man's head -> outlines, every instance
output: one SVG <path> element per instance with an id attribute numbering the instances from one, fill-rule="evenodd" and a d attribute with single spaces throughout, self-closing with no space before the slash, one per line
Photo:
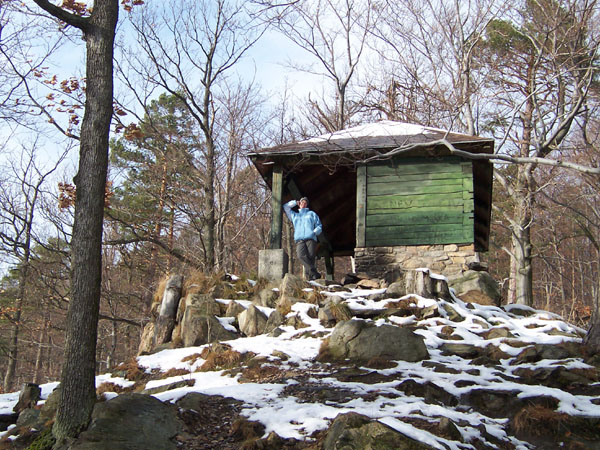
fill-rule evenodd
<path id="1" fill-rule="evenodd" d="M 309 202 L 307 197 L 303 197 L 298 201 L 298 205 L 300 209 L 302 209 L 308 207 Z"/>

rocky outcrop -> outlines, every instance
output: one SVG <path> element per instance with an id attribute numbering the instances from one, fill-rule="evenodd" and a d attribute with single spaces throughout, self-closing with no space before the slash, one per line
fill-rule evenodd
<path id="1" fill-rule="evenodd" d="M 362 450 L 366 449 L 397 450 L 432 450 L 435 448 L 419 442 L 399 432 L 388 426 L 363 415 L 351 412 L 351 413 L 342 414 L 337 417 L 329 429 L 323 445 L 323 450 Z"/>
<path id="2" fill-rule="evenodd" d="M 90 424 L 86 431 L 80 434 L 76 441 L 69 446 L 69 450 L 142 450 L 155 449 L 168 450 L 177 448 L 175 438 L 182 426 L 177 417 L 177 406 L 163 402 L 151 396 L 133 393 L 120 395 L 108 401 L 97 403 L 94 408 Z"/>
<path id="3" fill-rule="evenodd" d="M 264 333 L 268 319 L 266 315 L 258 309 L 255 305 L 251 304 L 247 309 L 238 315 L 239 329 L 244 335 L 250 337 L 259 335 Z"/>
<path id="4" fill-rule="evenodd" d="M 205 314 L 206 309 L 201 306 L 191 306 L 186 309 L 180 326 L 181 328 L 181 339 L 183 346 L 187 347 L 200 345 L 225 340 L 235 339 L 238 335 L 234 332 L 224 327 L 214 314 Z"/>
<path id="5" fill-rule="evenodd" d="M 321 349 L 321 359 L 343 360 L 347 359 L 366 362 L 374 358 L 381 358 L 391 360 L 399 360 L 413 362 L 420 361 L 429 357 L 427 349 L 421 336 L 406 328 L 390 325 L 377 326 L 365 321 L 352 320 L 341 322 L 335 327 L 331 336 Z"/>
<path id="6" fill-rule="evenodd" d="M 485 305 L 492 305 L 499 306 L 501 301 L 501 292 L 497 282 L 492 278 L 490 274 L 484 271 L 475 271 L 471 270 L 463 273 L 459 276 L 449 279 L 448 284 L 463 301 Z"/>
<path id="7" fill-rule="evenodd" d="M 183 277 L 180 275 L 172 275 L 167 281 L 164 291 L 158 317 L 155 323 L 153 341 L 153 346 L 155 347 L 170 341 L 172 332 L 175 326 L 175 321 L 183 284 Z"/>

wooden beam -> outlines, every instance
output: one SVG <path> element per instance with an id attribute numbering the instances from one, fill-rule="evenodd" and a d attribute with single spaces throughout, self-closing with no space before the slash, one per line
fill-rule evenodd
<path id="1" fill-rule="evenodd" d="M 283 173 L 281 165 L 278 164 L 274 166 L 272 174 L 272 197 L 271 201 L 272 211 L 272 216 L 270 238 L 270 249 L 280 249 L 282 242 L 282 207 L 283 185 Z"/>
<path id="2" fill-rule="evenodd" d="M 357 169 L 357 185 L 356 208 L 356 247 L 360 248 L 365 246 L 365 242 L 367 199 L 367 173 L 366 166 L 359 166 Z"/>

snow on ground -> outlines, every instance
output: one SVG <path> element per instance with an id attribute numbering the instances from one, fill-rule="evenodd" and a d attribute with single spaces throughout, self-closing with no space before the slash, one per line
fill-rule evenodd
<path id="1" fill-rule="evenodd" d="M 460 405 L 452 407 L 424 402 L 423 398 L 408 395 L 397 389 L 399 380 L 414 380 L 420 383 L 431 382 L 458 397 L 474 389 L 483 387 L 501 391 L 516 391 L 519 398 L 549 396 L 559 400 L 558 411 L 569 414 L 600 418 L 600 406 L 593 404 L 593 397 L 572 394 L 555 388 L 508 381 L 499 374 L 512 374 L 517 367 L 534 369 L 563 367 L 585 369 L 593 367 L 576 358 L 563 361 L 546 360 L 514 366 L 507 360 L 500 360 L 501 369 L 479 365 L 475 371 L 470 361 L 454 355 L 444 355 L 440 348 L 445 343 L 459 343 L 480 347 L 493 343 L 512 358 L 523 349 L 507 345 L 503 338 L 484 340 L 478 333 L 483 332 L 482 319 L 493 327 L 504 327 L 522 343 L 556 344 L 567 341 L 581 342 L 577 335 L 583 331 L 565 323 L 556 315 L 519 306 L 499 307 L 468 305 L 456 297 L 451 305 L 465 320 L 450 323 L 443 308 L 439 306 L 440 316 L 419 321 L 415 316 L 388 318 L 389 322 L 401 325 L 419 323 L 418 333 L 424 338 L 430 354 L 429 364 L 401 362 L 391 369 L 367 369 L 383 376 L 384 381 L 375 383 L 343 382 L 329 375 L 330 366 L 314 362 L 322 341 L 332 330 L 323 327 L 318 320 L 307 316 L 312 304 L 296 303 L 291 314 L 299 314 L 308 327 L 297 330 L 292 327 L 282 327 L 283 333 L 278 337 L 263 335 L 227 341 L 239 353 L 251 351 L 276 363 L 280 369 L 302 373 L 305 377 L 300 381 L 290 378 L 286 382 L 272 383 L 239 382 L 239 375 L 232 376 L 223 371 L 195 372 L 205 361 L 201 358 L 182 362 L 188 356 L 201 353 L 204 346 L 167 350 L 138 358 L 139 365 L 147 370 L 188 369 L 190 374 L 149 382 L 145 388 L 152 388 L 182 380 L 193 381 L 193 385 L 155 394 L 160 400 L 173 402 L 190 392 L 232 397 L 245 403 L 242 413 L 247 419 L 261 421 L 266 427 L 266 433 L 274 431 L 284 438 L 305 439 L 315 431 L 325 429 L 338 414 L 353 411 L 375 418 L 393 428 L 435 448 L 465 449 L 474 448 L 469 443 L 458 444 L 420 429 L 402 420 L 410 418 L 433 420 L 446 417 L 461 425 L 459 429 L 466 442 L 475 437 L 485 440 L 480 432 L 482 423 L 488 433 L 521 449 L 534 448 L 529 444 L 505 435 L 506 418 L 494 419 Z M 320 402 L 307 401 L 285 393 L 286 389 L 313 383 L 352 392 L 352 398 L 337 401 L 331 400 Z M 383 308 L 388 300 L 372 301 L 366 297 L 386 290 L 355 289 L 350 292 L 335 292 L 354 310 Z M 0 414 L 10 413 L 18 398 L 18 393 L 0 394 Z M 97 377 L 97 386 L 107 381 L 125 387 L 133 382 L 106 374 Z M 443 339 L 441 329 L 451 324 L 460 341 Z M 414 305 L 422 308 L 436 305 L 435 300 L 411 296 Z M 58 383 L 42 384 L 42 399 L 46 398 Z M 432 370 L 432 363 L 454 368 L 449 372 Z M 510 314 L 517 309 L 530 313 L 528 317 Z M 282 351 L 289 357 L 283 362 L 275 355 Z M 273 310 L 269 308 L 259 308 L 269 315 Z M 237 301 L 246 307 L 249 301 Z M 224 318 L 221 323 L 231 326 Z M 379 319 L 378 324 L 386 323 L 384 319 Z"/>

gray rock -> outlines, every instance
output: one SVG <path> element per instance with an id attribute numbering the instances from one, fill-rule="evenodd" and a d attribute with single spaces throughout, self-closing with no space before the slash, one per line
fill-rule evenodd
<path id="1" fill-rule="evenodd" d="M 439 348 L 446 354 L 451 354 L 459 356 L 463 358 L 470 359 L 477 357 L 481 355 L 481 349 L 472 345 L 468 344 L 460 343 L 445 343 Z"/>
<path id="2" fill-rule="evenodd" d="M 337 323 L 341 321 L 346 321 L 352 319 L 352 313 L 350 309 L 345 304 L 340 302 L 338 303 L 331 301 L 326 306 L 319 308 L 318 315 L 318 319 L 320 320 L 321 324 L 327 327 L 332 327 Z"/>
<path id="3" fill-rule="evenodd" d="M 395 430 L 388 426 L 357 413 L 352 412 L 344 414 L 338 415 L 329 429 L 323 444 L 323 450 L 363 450 L 367 449 L 388 450 L 430 450 L 434 448 L 417 441 Z"/>
<path id="4" fill-rule="evenodd" d="M 247 336 L 252 337 L 264 333 L 268 319 L 266 315 L 259 310 L 253 303 L 247 309 L 238 315 L 238 321 L 240 332 Z"/>
<path id="5" fill-rule="evenodd" d="M 190 386 L 190 382 L 187 380 L 179 381 L 151 388 L 145 389 L 140 393 L 148 395 L 153 395 L 171 390 L 179 388 L 182 388 Z M 192 384 L 194 380 L 191 379 Z"/>
<path id="6" fill-rule="evenodd" d="M 280 290 L 281 296 L 300 297 L 304 288 L 310 288 L 311 286 L 309 283 L 303 280 L 299 277 L 289 273 L 284 276 L 284 277 L 281 283 Z"/>
<path id="7" fill-rule="evenodd" d="M 225 317 L 237 317 L 241 313 L 245 311 L 245 308 L 239 303 L 235 301 L 231 301 L 228 305 L 225 313 Z"/>
<path id="8" fill-rule="evenodd" d="M 284 324 L 285 318 L 280 311 L 276 310 L 269 315 L 265 328 L 264 333 L 270 333 L 277 329 L 280 326 Z"/>
<path id="9" fill-rule="evenodd" d="M 336 325 L 327 345 L 326 350 L 331 358 L 337 360 L 349 359 L 360 361 L 367 361 L 375 357 L 393 360 L 400 360 L 414 362 L 430 358 L 422 337 L 414 333 L 409 329 L 391 325 L 376 326 L 366 321 L 351 320 L 341 322 Z"/>
<path id="10" fill-rule="evenodd" d="M 173 330 L 175 326 L 175 322 L 174 317 L 164 316 L 159 316 L 156 320 L 154 328 L 153 344 L 152 347 L 155 348 L 160 345 L 171 341 L 172 335 Z"/>
<path id="11" fill-rule="evenodd" d="M 404 281 L 395 281 L 389 285 L 385 293 L 387 298 L 400 298 L 407 294 Z"/>
<path id="12" fill-rule="evenodd" d="M 275 291 L 271 288 L 265 288 L 260 291 L 257 296 L 253 301 L 254 304 L 258 306 L 263 306 L 267 307 L 274 308 L 276 303 L 279 296 L 279 292 Z"/>
<path id="13" fill-rule="evenodd" d="M 456 293 L 463 301 L 488 305 L 494 305 L 499 306 L 501 301 L 501 292 L 498 283 L 493 279 L 489 273 L 485 272 L 468 270 L 460 276 L 449 280 L 448 283 L 450 287 L 454 289 Z"/>
<path id="14" fill-rule="evenodd" d="M 40 411 L 32 408 L 27 408 L 21 411 L 16 422 L 17 427 L 37 428 L 44 423 L 40 420 Z"/>
<path id="15" fill-rule="evenodd" d="M 181 323 L 186 310 L 190 307 L 195 307 L 196 310 L 195 314 L 210 315 L 215 315 L 219 316 L 221 311 L 218 302 L 209 295 L 205 294 L 194 293 L 186 296 L 179 304 L 179 309 L 178 309 L 176 322 Z"/>
<path id="16" fill-rule="evenodd" d="M 238 338 L 237 334 L 224 328 L 214 315 L 209 315 L 205 314 L 209 308 L 201 306 L 188 306 L 185 311 L 181 325 L 181 339 L 185 347 L 201 345 L 222 340 L 228 340 Z"/>
<path id="17" fill-rule="evenodd" d="M 41 389 L 39 385 L 35 383 L 23 383 L 19 396 L 17 404 L 13 408 L 14 413 L 19 413 L 25 409 L 32 408 L 36 405 L 39 400 L 41 396 Z"/>
<path id="18" fill-rule="evenodd" d="M 176 449 L 176 445 L 173 439 L 181 428 L 181 424 L 177 418 L 177 407 L 168 403 L 164 403 L 153 397 L 136 393 L 128 393 L 116 397 L 108 401 L 97 403 L 94 408 L 91 421 L 87 430 L 81 433 L 74 443 L 69 446 L 69 450 L 167 450 Z"/>
<path id="19" fill-rule="evenodd" d="M 154 332 L 155 326 L 154 322 L 150 322 L 145 325 L 142 334 L 140 344 L 138 348 L 138 355 L 146 354 L 151 352 L 153 348 L 154 338 Z"/>
<path id="20" fill-rule="evenodd" d="M 161 317 L 169 317 L 175 319 L 176 314 L 182 290 L 183 280 L 183 275 L 172 275 L 167 281 L 163 295 L 159 315 Z"/>

